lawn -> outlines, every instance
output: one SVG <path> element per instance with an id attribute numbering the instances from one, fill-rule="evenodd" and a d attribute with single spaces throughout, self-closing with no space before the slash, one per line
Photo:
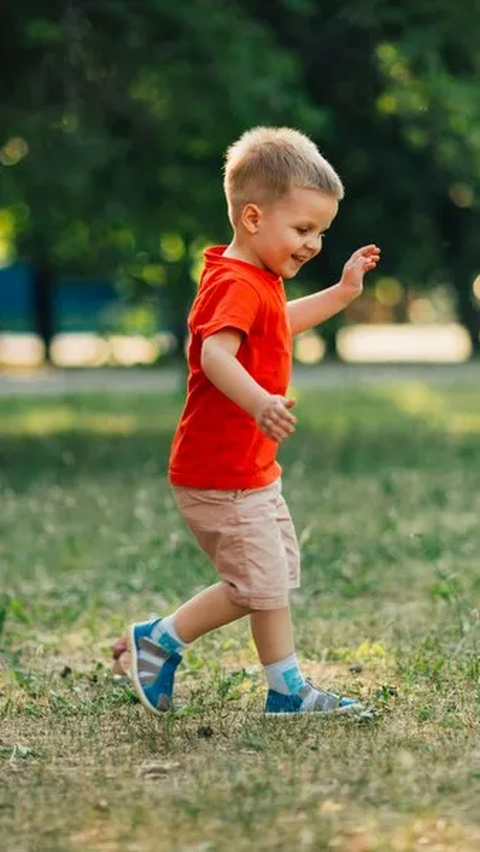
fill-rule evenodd
<path id="1" fill-rule="evenodd" d="M 203 638 L 189 650 L 178 683 L 175 711 L 158 719 L 145 713 L 126 681 L 112 679 L 109 647 L 131 619 L 167 611 L 213 579 L 212 569 L 181 522 L 164 478 L 169 446 L 182 399 L 166 395 L 83 395 L 50 399 L 2 399 L 0 410 L 1 455 L 0 482 L 0 844 L 5 852 L 123 852 L 211 852 L 251 850 L 339 850 L 345 852 L 467 851 L 480 849 L 480 632 L 478 603 L 480 587 L 480 386 L 436 386 L 414 383 L 388 387 L 298 392 L 298 432 L 280 451 L 285 465 L 284 490 L 298 529 L 303 561 L 303 586 L 293 597 L 298 652 L 306 672 L 315 682 L 361 697 L 377 714 L 364 722 L 320 717 L 278 721 L 261 717 L 265 688 L 245 622 Z"/>

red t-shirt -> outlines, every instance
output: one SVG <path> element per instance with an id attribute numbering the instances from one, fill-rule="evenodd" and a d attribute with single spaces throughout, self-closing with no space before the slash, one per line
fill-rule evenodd
<path id="1" fill-rule="evenodd" d="M 170 481 L 174 485 L 211 489 L 241 489 L 262 487 L 276 481 L 282 470 L 276 459 L 278 444 L 263 434 L 252 417 L 230 400 L 209 381 L 201 367 L 201 346 L 207 337 L 225 328 L 236 328 L 244 334 L 236 357 L 254 379 L 270 393 L 285 395 L 290 381 L 292 354 L 292 339 L 286 304 L 286 297 L 282 279 L 274 274 L 243 261 L 223 257 L 226 246 L 208 248 L 198 291 L 189 316 L 190 343 L 188 351 L 189 373 L 186 402 L 174 437 L 169 468 Z"/>

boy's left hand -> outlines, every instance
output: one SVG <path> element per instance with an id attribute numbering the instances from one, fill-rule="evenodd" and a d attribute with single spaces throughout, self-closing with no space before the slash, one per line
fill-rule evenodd
<path id="1" fill-rule="evenodd" d="M 343 268 L 342 276 L 339 285 L 348 303 L 349 302 L 360 296 L 363 290 L 363 278 L 366 273 L 376 268 L 380 257 L 380 249 L 374 244 L 363 247 L 354 252 Z"/>

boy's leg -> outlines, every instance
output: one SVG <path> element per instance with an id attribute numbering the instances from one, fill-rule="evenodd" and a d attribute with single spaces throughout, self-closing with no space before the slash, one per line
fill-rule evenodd
<path id="1" fill-rule="evenodd" d="M 294 713 L 339 711 L 344 712 L 356 711 L 363 708 L 358 702 L 352 699 L 342 698 L 335 694 L 316 689 L 303 676 L 295 653 L 290 611 L 289 606 L 272 610 L 257 610 L 250 615 L 252 635 L 265 673 L 269 688 L 265 710 L 267 714 L 281 715 Z"/>
<path id="2" fill-rule="evenodd" d="M 237 620 L 249 614 L 251 610 L 232 602 L 228 595 L 228 587 L 226 583 L 220 582 L 204 590 L 182 605 L 174 614 L 175 628 L 183 643 L 187 644 L 215 629 Z"/>
<path id="3" fill-rule="evenodd" d="M 294 647 L 293 632 L 289 606 L 280 609 L 270 610 L 258 610 L 251 613 L 250 620 L 252 636 L 254 640 L 260 660 L 263 666 L 269 666 L 294 654 Z"/>
<path id="4" fill-rule="evenodd" d="M 204 590 L 179 607 L 173 615 L 161 621 L 165 627 L 172 618 L 173 620 L 172 626 L 181 645 L 189 644 L 208 632 L 237 620 L 249 614 L 251 610 L 232 602 L 229 598 L 226 583 L 220 582 Z M 112 646 L 114 663 L 113 673 L 118 675 L 123 674 L 128 667 L 119 662 L 123 654 L 128 651 L 126 638 L 122 637 Z"/>
<path id="5" fill-rule="evenodd" d="M 272 610 L 258 610 L 251 613 L 250 620 L 252 634 L 260 660 L 263 666 L 269 689 L 269 695 L 272 690 L 281 695 L 289 696 L 300 691 L 306 684 L 295 653 L 290 608 L 288 606 Z"/>
<path id="6" fill-rule="evenodd" d="M 251 610 L 232 602 L 229 597 L 229 586 L 222 581 L 204 590 L 185 603 L 172 615 L 147 622 L 132 624 L 129 634 L 129 645 L 131 657 L 131 677 L 141 701 L 149 709 L 154 712 L 164 712 L 171 704 L 175 671 L 182 658 L 181 653 L 184 646 L 210 631 L 232 622 L 249 614 Z"/>
<path id="7" fill-rule="evenodd" d="M 248 600 L 244 600 L 237 587 L 237 581 L 242 579 L 244 566 L 238 565 L 238 555 L 241 550 L 241 542 L 237 523 L 235 502 L 237 491 L 209 490 L 177 487 L 172 491 L 183 518 L 194 534 L 198 543 L 216 567 L 222 581 L 210 587 L 182 605 L 173 615 L 131 626 L 129 640 L 131 659 L 131 677 L 141 700 L 147 708 L 156 712 L 166 709 L 171 703 L 175 670 L 181 660 L 181 651 L 184 646 L 210 631 L 243 617 L 252 611 Z"/>

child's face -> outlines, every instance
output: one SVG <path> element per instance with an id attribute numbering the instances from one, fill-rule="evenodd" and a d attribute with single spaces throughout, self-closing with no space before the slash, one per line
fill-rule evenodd
<path id="1" fill-rule="evenodd" d="M 279 200 L 259 209 L 256 231 L 252 235 L 252 247 L 261 265 L 286 279 L 294 277 L 302 266 L 321 251 L 323 234 L 330 226 L 338 211 L 338 200 L 317 190 L 293 188 L 289 193 Z"/>

